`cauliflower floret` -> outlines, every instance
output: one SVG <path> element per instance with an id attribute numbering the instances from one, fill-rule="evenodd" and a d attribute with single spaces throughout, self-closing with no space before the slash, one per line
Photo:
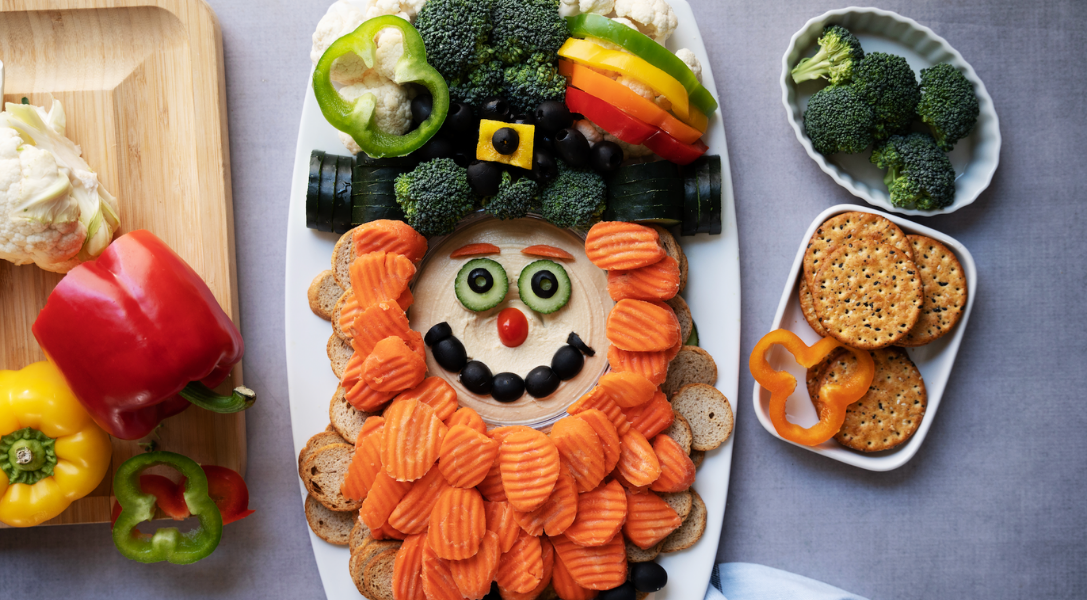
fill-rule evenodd
<path id="1" fill-rule="evenodd" d="M 700 61 L 690 49 L 684 48 L 675 52 L 676 57 L 678 58 L 688 66 L 700 83 L 702 82 L 702 67 Z"/>
<path id="2" fill-rule="evenodd" d="M 356 155 L 362 152 L 361 148 L 353 138 L 348 134 L 338 130 L 338 136 L 341 142 L 352 155 Z"/>
<path id="3" fill-rule="evenodd" d="M 619 75 L 617 81 L 630 89 L 639 95 L 650 100 L 654 100 L 658 96 L 653 89 L 642 82 L 623 75 Z"/>
<path id="4" fill-rule="evenodd" d="M 389 15 L 396 15 L 410 22 L 413 22 L 426 0 L 366 0 L 364 12 L 366 19 L 370 19 L 375 17 Z"/>
<path id="5" fill-rule="evenodd" d="M 591 147 L 602 141 L 603 141 L 603 134 L 601 130 L 595 127 L 595 125 L 590 121 L 586 119 L 574 121 L 573 127 L 581 133 L 586 139 Z"/>
<path id="6" fill-rule="evenodd" d="M 637 25 L 638 30 L 663 45 L 674 31 L 678 24 L 677 18 L 670 5 L 664 0 L 615 0 L 614 10 L 617 16 L 628 18 Z"/>
<path id="7" fill-rule="evenodd" d="M 403 34 L 399 29 L 387 28 L 379 32 L 377 39 L 376 59 L 374 68 L 385 78 L 393 80 L 395 76 L 395 70 L 396 64 L 403 54 Z"/>
<path id="8" fill-rule="evenodd" d="M 615 2 L 614 0 L 562 0 L 559 9 L 561 16 L 565 17 L 574 16 L 585 13 L 592 13 L 602 15 L 607 15 L 613 11 Z"/>
<path id="9" fill-rule="evenodd" d="M 339 0 L 330 6 L 328 10 L 319 22 L 312 36 L 311 61 L 315 67 L 321 57 L 331 44 L 344 35 L 353 31 L 366 20 L 363 12 L 353 5 L 343 0 Z M 360 57 L 352 53 L 339 58 L 333 63 L 331 74 L 332 82 L 350 82 L 355 78 L 359 78 L 365 70 L 365 65 Z"/>
<path id="10" fill-rule="evenodd" d="M 638 158 L 652 155 L 652 151 L 642 145 L 632 145 L 617 138 L 606 132 L 587 119 L 577 121 L 574 125 L 589 141 L 591 146 L 602 141 L 607 141 L 615 143 L 623 150 L 625 158 Z"/>
<path id="11" fill-rule="evenodd" d="M 343 87 L 338 91 L 346 100 L 354 100 L 367 93 L 373 93 L 376 99 L 375 120 L 377 128 L 384 132 L 396 135 L 403 135 L 411 129 L 411 101 L 415 94 L 414 90 L 408 86 L 401 86 L 383 76 L 375 70 L 371 69 L 366 72 L 362 80 Z"/>
<path id="12" fill-rule="evenodd" d="M 71 192 L 72 186 L 64 169 L 58 165 L 52 153 L 25 143 L 17 131 L 9 127 L 0 127 L 0 258 L 19 264 L 35 263 L 44 270 L 65 272 L 79 263 L 76 258 L 86 238 L 87 228 L 79 221 L 80 211 L 79 204 Z"/>

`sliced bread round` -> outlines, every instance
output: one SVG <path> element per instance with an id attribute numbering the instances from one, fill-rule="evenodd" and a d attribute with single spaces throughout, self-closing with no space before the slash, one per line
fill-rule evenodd
<path id="1" fill-rule="evenodd" d="M 361 549 L 369 543 L 374 541 L 371 535 L 369 529 L 359 516 L 354 519 L 354 525 L 349 535 L 348 546 L 351 553 L 353 554 Z"/>
<path id="2" fill-rule="evenodd" d="M 340 338 L 333 334 L 330 338 L 326 346 L 326 351 L 331 364 L 332 370 L 338 380 L 342 380 L 344 371 L 354 351 L 350 343 Z"/>
<path id="3" fill-rule="evenodd" d="M 370 600 L 394 600 L 393 589 L 393 577 L 395 560 L 399 549 L 389 549 L 376 554 L 363 569 L 363 583 L 361 593 Z"/>
<path id="4" fill-rule="evenodd" d="M 317 536 L 329 543 L 343 546 L 348 544 L 353 525 L 357 520 L 357 513 L 331 511 L 315 499 L 312 495 L 308 495 L 305 502 L 305 512 L 308 524 Z"/>
<path id="5" fill-rule="evenodd" d="M 349 564 L 349 569 L 351 577 L 360 593 L 365 594 L 364 588 L 365 578 L 365 570 L 372 560 L 383 552 L 390 550 L 398 550 L 402 542 L 393 540 L 377 541 L 371 539 L 363 544 L 360 549 L 352 553 Z"/>
<path id="6" fill-rule="evenodd" d="M 298 462 L 299 474 L 302 478 L 302 468 L 305 463 L 310 457 L 314 451 L 324 446 L 332 444 L 341 444 L 346 442 L 337 432 L 326 430 L 312 436 L 300 452 Z"/>
<path id="7" fill-rule="evenodd" d="M 684 417 L 690 426 L 692 433 L 692 449 L 706 451 L 715 449 L 725 442 L 731 435 L 734 425 L 733 413 L 727 398 L 713 386 L 701 383 L 683 386 L 671 399 L 673 410 Z"/>
<path id="8" fill-rule="evenodd" d="M 371 413 L 360 411 L 350 404 L 345 397 L 346 390 L 341 386 L 337 386 L 337 390 L 330 402 L 330 421 L 333 429 L 349 443 L 353 444 L 357 441 L 358 433 L 367 417 L 371 416 Z"/>
<path id="9" fill-rule="evenodd" d="M 705 452 L 698 450 L 692 450 L 690 454 L 691 459 L 696 469 L 700 467 L 704 460 L 705 456 Z"/>
<path id="10" fill-rule="evenodd" d="M 685 342 L 690 338 L 694 326 L 694 322 L 689 307 L 683 297 L 678 294 L 665 302 L 673 309 L 679 322 L 681 330 L 681 334 L 680 338 Z"/>
<path id="11" fill-rule="evenodd" d="M 693 507 L 693 497 L 694 495 L 690 489 L 679 492 L 657 494 L 683 519 L 686 519 Z"/>
<path id="12" fill-rule="evenodd" d="M 325 320 L 331 320 L 332 311 L 338 301 L 343 294 L 342 288 L 336 283 L 331 270 L 327 270 L 318 274 L 311 283 L 307 292 L 308 300 L 312 313 Z"/>
<path id="13" fill-rule="evenodd" d="M 693 440 L 693 435 L 691 427 L 686 418 L 680 414 L 676 413 L 672 424 L 666 429 L 662 433 L 669 436 L 683 448 L 685 453 L 690 454 Z"/>
<path id="14" fill-rule="evenodd" d="M 692 489 L 691 492 L 693 501 L 691 511 L 680 526 L 663 540 L 661 551 L 666 553 L 684 550 L 693 546 L 702 536 L 706 529 L 707 511 L 705 504 L 697 492 Z"/>
<path id="15" fill-rule="evenodd" d="M 351 337 L 341 328 L 341 314 L 344 304 L 353 296 L 353 292 L 348 291 L 342 294 L 334 306 L 330 318 L 334 334 L 339 338 L 343 340 L 349 340 Z"/>
<path id="16" fill-rule="evenodd" d="M 667 255 L 674 259 L 679 263 L 680 273 L 680 284 L 679 291 L 681 292 L 685 289 L 688 277 L 688 261 L 679 243 L 668 229 L 658 225 L 653 225 L 652 228 L 657 231 L 661 245 L 664 249 Z"/>
<path id="17" fill-rule="evenodd" d="M 654 560 L 659 556 L 662 543 L 659 543 L 648 549 L 642 549 L 628 540 L 625 541 L 626 555 L 628 562 L 632 563 L 645 562 L 649 562 Z"/>
<path id="18" fill-rule="evenodd" d="M 715 361 L 707 351 L 697 346 L 683 346 L 677 355 L 669 364 L 667 377 L 662 387 L 666 395 L 670 397 L 685 385 L 699 383 L 712 385 L 716 383 L 718 372 Z"/>
<path id="19" fill-rule="evenodd" d="M 339 286 L 345 291 L 350 288 L 350 266 L 354 259 L 353 242 L 354 230 L 352 229 L 341 236 L 334 247 L 331 259 L 331 265 L 334 279 Z"/>
<path id="20" fill-rule="evenodd" d="M 323 505 L 332 511 L 357 511 L 363 503 L 347 498 L 341 494 L 341 487 L 354 455 L 354 445 L 344 444 L 330 444 L 316 450 L 302 466 L 302 479 L 308 492 Z"/>

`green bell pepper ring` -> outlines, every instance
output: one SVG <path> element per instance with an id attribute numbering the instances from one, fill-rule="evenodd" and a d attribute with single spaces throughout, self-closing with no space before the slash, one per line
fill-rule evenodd
<path id="1" fill-rule="evenodd" d="M 114 477 L 114 493 L 121 508 L 112 533 L 115 545 L 123 556 L 143 564 L 165 561 L 175 564 L 192 564 L 211 554 L 219 544 L 223 525 L 221 513 L 209 495 L 208 480 L 202 468 L 190 458 L 172 452 L 156 451 L 135 456 L 121 465 Z M 185 479 L 183 498 L 191 514 L 199 519 L 199 528 L 183 534 L 175 527 L 157 529 L 153 535 L 140 534 L 136 529 L 138 524 L 153 519 L 156 496 L 142 492 L 139 475 L 143 471 L 158 464 L 174 467 Z"/>
<path id="2" fill-rule="evenodd" d="M 678 80 L 687 90 L 691 104 L 708 116 L 718 108 L 718 103 L 685 63 L 659 43 L 636 30 L 597 14 L 587 13 L 566 18 L 568 30 L 571 36 L 577 38 L 595 38 L 615 44 L 648 62 Z"/>
<path id="3" fill-rule="evenodd" d="M 422 38 L 412 25 L 400 17 L 390 15 L 373 18 L 365 22 L 354 31 L 333 42 L 319 60 L 313 74 L 313 85 L 315 96 L 326 120 L 336 128 L 350 135 L 367 155 L 376 158 L 403 156 L 421 147 L 439 131 L 449 110 L 449 92 L 444 78 L 426 62 L 426 52 Z M 373 93 L 366 93 L 354 101 L 345 100 L 333 86 L 331 76 L 333 62 L 338 58 L 352 52 L 358 55 L 368 68 L 373 68 L 376 58 L 375 36 L 383 29 L 391 27 L 400 30 L 403 36 L 403 53 L 396 63 L 393 81 L 400 85 L 411 83 L 421 85 L 429 91 L 432 97 L 431 115 L 414 130 L 402 135 L 385 133 L 377 128 L 375 113 L 377 99 Z"/>

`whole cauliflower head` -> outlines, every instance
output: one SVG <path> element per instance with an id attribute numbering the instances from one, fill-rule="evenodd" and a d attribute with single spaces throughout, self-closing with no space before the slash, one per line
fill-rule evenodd
<path id="1" fill-rule="evenodd" d="M 375 120 L 377 128 L 389 134 L 402 135 L 411 129 L 411 101 L 415 94 L 413 89 L 407 86 L 401 86 L 378 73 L 375 68 L 367 71 L 362 80 L 343 87 L 338 91 L 346 100 L 354 100 L 367 93 L 373 93 L 376 99 Z"/>
<path id="2" fill-rule="evenodd" d="M 612 12 L 615 4 L 615 0 L 561 0 L 559 11 L 561 16 L 566 17 L 587 13 L 592 13 L 602 15 L 606 15 Z"/>
<path id="3" fill-rule="evenodd" d="M 675 30 L 678 24 L 678 20 L 670 5 L 664 0 L 615 0 L 614 9 L 616 16 L 628 19 L 634 23 L 639 31 L 663 45 Z"/>
<path id="4" fill-rule="evenodd" d="M 71 193 L 72 186 L 67 173 L 57 163 L 53 154 L 26 143 L 15 129 L 0 125 L 0 259 L 8 260 L 18 265 L 35 263 L 43 269 L 56 272 L 66 272 L 80 262 L 76 259 L 88 234 L 86 228 L 79 220 L 80 206 Z"/>
<path id="5" fill-rule="evenodd" d="M 678 58 L 688 66 L 695 76 L 698 82 L 702 83 L 702 66 L 699 60 L 691 50 L 686 48 L 675 51 L 676 58 Z"/>

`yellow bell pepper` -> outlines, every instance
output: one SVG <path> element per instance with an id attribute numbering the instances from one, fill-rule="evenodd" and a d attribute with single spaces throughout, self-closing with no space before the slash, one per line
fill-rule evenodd
<path id="1" fill-rule="evenodd" d="M 112 451 L 110 438 L 91 418 L 75 397 L 54 365 L 43 360 L 18 371 L 0 371 L 0 522 L 15 527 L 34 526 L 57 516 L 73 502 L 87 495 L 97 487 L 109 470 Z"/>

